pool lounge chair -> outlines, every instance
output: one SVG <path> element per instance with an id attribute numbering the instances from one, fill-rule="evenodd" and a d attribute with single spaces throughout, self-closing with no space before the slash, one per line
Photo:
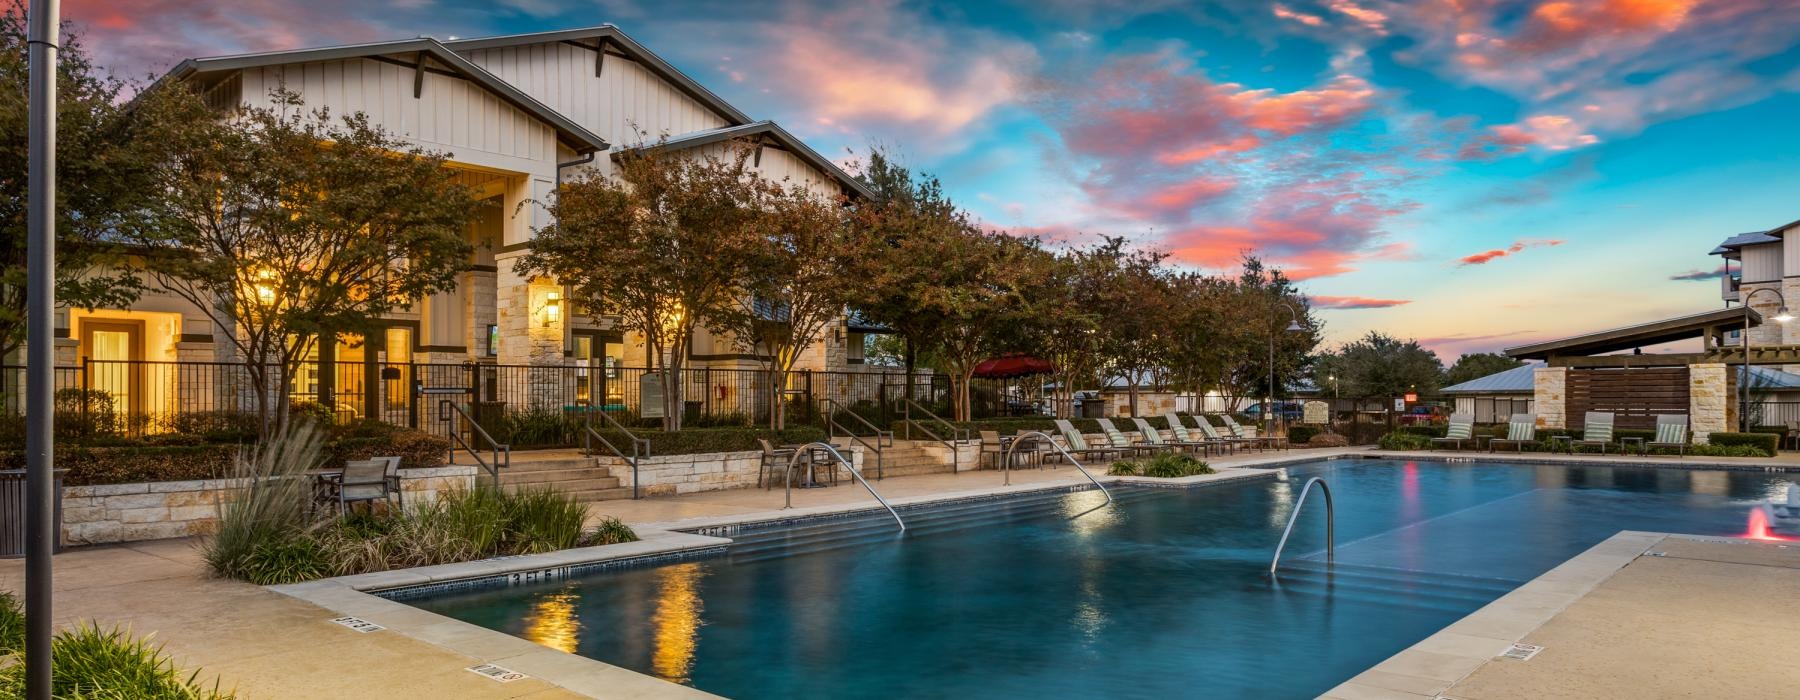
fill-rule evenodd
<path id="1" fill-rule="evenodd" d="M 1459 450 L 1464 449 L 1464 443 L 1477 443 L 1473 433 L 1473 415 L 1466 412 L 1457 412 L 1450 416 L 1445 436 L 1430 439 L 1430 447 L 1434 448 L 1441 443 L 1451 445 L 1453 449 Z"/>
<path id="2" fill-rule="evenodd" d="M 1489 451 L 1493 453 L 1499 445 L 1511 445 L 1516 447 L 1517 451 L 1522 452 L 1524 446 L 1536 443 L 1536 415 L 1526 413 L 1512 414 L 1508 422 L 1508 431 L 1506 437 L 1493 439 L 1489 443 Z"/>
<path id="3" fill-rule="evenodd" d="M 1096 455 L 1103 459 L 1115 457 L 1127 451 L 1115 448 L 1090 446 L 1081 432 L 1073 427 L 1068 419 L 1056 419 L 1054 423 L 1064 438 L 1069 453 L 1085 457 L 1091 455 Z"/>
<path id="4" fill-rule="evenodd" d="M 1221 438 L 1216 439 L 1203 434 L 1197 435 L 1189 431 L 1185 424 L 1181 419 L 1178 413 L 1170 412 L 1164 415 L 1171 428 L 1175 443 L 1201 446 L 1206 453 L 1216 448 L 1222 450 L 1234 450 L 1235 444 Z M 1199 419 L 1202 423 L 1205 419 Z"/>
<path id="5" fill-rule="evenodd" d="M 1286 439 L 1280 436 L 1272 435 L 1259 435 L 1257 427 L 1253 425 L 1247 426 L 1239 424 L 1229 413 L 1223 413 L 1219 415 L 1233 435 L 1241 439 L 1256 441 L 1259 446 L 1269 449 L 1286 448 Z"/>
<path id="6" fill-rule="evenodd" d="M 1612 442 L 1614 425 L 1614 413 L 1591 411 L 1585 413 L 1583 434 L 1580 440 L 1571 440 L 1569 444 L 1571 449 L 1577 446 L 1598 446 L 1604 455 L 1607 447 Z"/>
<path id="7" fill-rule="evenodd" d="M 1150 425 L 1146 419 L 1134 416 L 1133 421 L 1148 444 L 1158 446 L 1172 450 L 1180 450 L 1192 452 L 1197 449 L 1206 454 L 1207 444 L 1202 442 L 1193 442 L 1187 441 L 1178 436 L 1173 441 L 1165 440 L 1157 429 Z M 1177 423 L 1171 422 L 1171 426 L 1177 426 Z"/>
<path id="8" fill-rule="evenodd" d="M 1241 446 L 1255 447 L 1259 445 L 1259 440 L 1221 435 L 1206 417 L 1202 415 L 1196 414 L 1192 416 L 1197 426 L 1209 441 L 1227 444 L 1234 450 Z"/>
<path id="9" fill-rule="evenodd" d="M 1688 444 L 1689 434 L 1688 416 L 1684 414 L 1665 414 L 1657 416 L 1655 435 L 1653 439 L 1645 445 L 1645 454 L 1648 454 L 1648 449 L 1657 447 L 1678 449 L 1678 457 L 1685 457 L 1685 448 Z"/>
<path id="10" fill-rule="evenodd" d="M 1107 438 L 1111 447 L 1124 451 L 1128 451 L 1138 455 L 1172 451 L 1170 447 L 1147 442 L 1134 443 L 1107 418 L 1100 418 L 1095 420 Z"/>

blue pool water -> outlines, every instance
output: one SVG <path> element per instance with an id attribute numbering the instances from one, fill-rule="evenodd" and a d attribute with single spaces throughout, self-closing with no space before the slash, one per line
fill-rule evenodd
<path id="1" fill-rule="evenodd" d="M 452 594 L 410 602 L 424 609 L 735 698 L 985 698 L 1120 697 L 1295 698 L 1315 696 L 1622 529 L 1733 536 L 1744 532 L 1751 503 L 1785 490 L 1797 475 L 1720 471 L 1345 460 L 1292 469 L 1291 481 L 1257 480 L 1195 489 L 1121 488 L 1116 506 L 1072 517 L 1103 501 L 1097 492 L 1050 494 L 954 505 L 905 513 L 913 530 L 899 536 L 887 514 L 739 533 L 730 554 L 537 585 Z M 1325 477 L 1337 498 L 1337 567 L 1328 587 L 1324 573 L 1322 509 L 1308 503 L 1275 585 L 1264 574 L 1300 486 L 1311 474 Z"/>

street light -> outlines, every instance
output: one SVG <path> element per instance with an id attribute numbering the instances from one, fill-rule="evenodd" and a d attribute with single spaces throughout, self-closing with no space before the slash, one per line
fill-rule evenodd
<path id="1" fill-rule="evenodd" d="M 1269 337 L 1268 376 L 1268 399 L 1264 406 L 1264 420 L 1269 421 L 1271 432 L 1274 426 L 1273 422 L 1275 419 L 1273 411 L 1276 390 L 1275 385 L 1275 347 L 1277 334 L 1271 330 Z M 1290 304 L 1283 301 L 1277 301 L 1276 303 L 1288 309 L 1291 315 L 1291 321 L 1286 330 L 1290 332 L 1301 332 L 1305 330 L 1298 322 L 1298 311 Z"/>
<path id="2" fill-rule="evenodd" d="M 1742 304 L 1744 310 L 1743 351 L 1742 375 L 1738 387 L 1740 403 L 1740 432 L 1749 432 L 1749 393 L 1748 388 L 1751 382 L 1750 365 L 1750 320 L 1751 302 L 1757 294 L 1766 292 L 1776 295 L 1779 305 L 1776 314 L 1770 318 L 1778 323 L 1785 324 L 1795 319 L 1786 306 L 1784 297 L 1780 291 L 1774 288 L 1765 287 L 1753 290 L 1744 297 Z"/>

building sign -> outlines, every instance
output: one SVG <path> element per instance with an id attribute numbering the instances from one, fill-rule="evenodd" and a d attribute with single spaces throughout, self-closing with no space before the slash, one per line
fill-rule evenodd
<path id="1" fill-rule="evenodd" d="M 1406 409 L 1406 400 L 1403 398 L 1396 398 L 1394 401 L 1394 405 L 1393 410 L 1396 412 L 1404 412 Z"/>
<path id="2" fill-rule="evenodd" d="M 1405 393 L 1404 396 L 1404 401 L 1408 403 L 1413 403 L 1418 401 L 1418 394 L 1414 393 Z"/>
<path id="3" fill-rule="evenodd" d="M 641 418 L 664 418 L 664 390 L 660 373 L 647 372 L 640 377 L 639 413 Z"/>
<path id="4" fill-rule="evenodd" d="M 1303 423 L 1312 424 L 1324 424 L 1329 422 L 1330 414 L 1329 404 L 1322 401 L 1306 401 L 1303 405 Z"/>

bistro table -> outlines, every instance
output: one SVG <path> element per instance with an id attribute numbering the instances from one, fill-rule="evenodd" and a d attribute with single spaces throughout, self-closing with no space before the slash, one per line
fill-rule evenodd
<path id="1" fill-rule="evenodd" d="M 1631 447 L 1635 444 L 1638 454 L 1641 456 L 1646 453 L 1645 438 L 1641 437 L 1621 437 L 1619 440 L 1622 454 L 1628 454 Z"/>
<path id="2" fill-rule="evenodd" d="M 801 483 L 795 484 L 793 488 L 824 488 L 830 486 L 817 481 L 815 472 L 817 467 L 822 461 L 829 463 L 829 452 L 819 445 L 808 446 L 795 444 L 796 445 L 783 445 L 781 449 L 787 451 L 791 454 L 806 446 L 806 473 L 805 478 Z"/>

